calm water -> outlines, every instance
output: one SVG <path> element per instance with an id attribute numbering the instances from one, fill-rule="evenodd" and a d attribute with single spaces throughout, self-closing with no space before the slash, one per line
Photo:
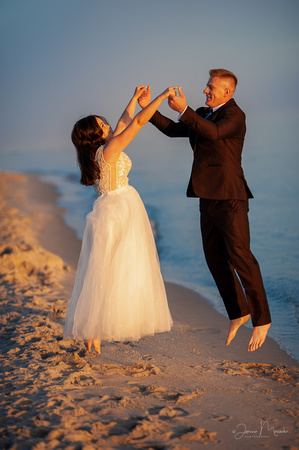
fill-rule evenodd
<path id="1" fill-rule="evenodd" d="M 260 264 L 271 310 L 273 323 L 270 330 L 271 336 L 299 362 L 298 332 L 299 308 L 299 286 L 298 267 L 299 255 L 298 200 L 299 194 L 297 170 L 299 161 L 295 138 L 286 146 L 281 125 L 276 127 L 275 121 L 269 119 L 268 124 L 263 121 L 263 129 L 259 124 L 257 119 L 249 125 L 256 131 L 247 136 L 243 159 L 245 175 L 255 197 L 250 203 L 250 216 L 252 250 Z M 198 292 L 211 302 L 217 310 L 225 314 L 223 306 L 204 259 L 199 228 L 198 199 L 186 199 L 185 192 L 189 177 L 192 160 L 192 152 L 186 139 L 169 139 L 161 135 L 148 125 L 146 130 L 141 132 L 126 151 L 134 163 L 130 176 L 130 182 L 138 191 L 157 230 L 157 244 L 164 279 L 182 284 Z M 40 172 L 44 179 L 55 184 L 61 194 L 60 203 L 67 211 L 65 218 L 67 224 L 76 229 L 78 236 L 82 237 L 85 215 L 91 209 L 94 198 L 93 189 L 84 187 L 79 184 L 79 174 L 76 165 L 74 150 L 44 153 L 1 152 L 0 165 L 2 169 L 26 172 Z M 286 122 L 286 133 L 297 128 L 296 121 L 291 119 Z"/>

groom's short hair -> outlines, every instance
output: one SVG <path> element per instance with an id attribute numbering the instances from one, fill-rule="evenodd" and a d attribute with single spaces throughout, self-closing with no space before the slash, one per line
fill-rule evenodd
<path id="1" fill-rule="evenodd" d="M 233 72 L 232 74 L 232 72 L 222 68 L 218 68 L 220 69 L 211 69 L 209 72 L 210 77 L 231 78 L 230 79 L 234 82 L 233 83 L 236 88 L 238 82 L 237 78 Z"/>

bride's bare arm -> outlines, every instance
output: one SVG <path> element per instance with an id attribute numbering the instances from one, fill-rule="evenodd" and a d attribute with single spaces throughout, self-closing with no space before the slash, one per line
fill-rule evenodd
<path id="1" fill-rule="evenodd" d="M 137 134 L 140 130 L 148 121 L 159 107 L 163 101 L 169 97 L 170 95 L 174 95 L 174 90 L 177 86 L 168 88 L 161 94 L 157 97 L 147 106 L 143 110 L 139 112 L 127 127 L 119 134 L 111 139 L 111 140 L 106 146 L 104 150 L 104 156 L 106 161 L 111 164 L 118 160 L 119 154 L 124 150 Z"/>
<path id="2" fill-rule="evenodd" d="M 115 130 L 113 134 L 114 138 L 115 137 L 121 133 L 132 121 L 134 117 L 136 106 L 138 100 L 142 94 L 146 89 L 146 87 L 144 86 L 137 86 L 135 90 L 134 94 L 124 111 L 121 116 L 118 122 Z"/>

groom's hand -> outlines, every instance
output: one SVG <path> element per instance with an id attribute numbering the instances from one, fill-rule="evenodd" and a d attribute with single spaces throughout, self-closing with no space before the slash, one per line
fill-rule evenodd
<path id="1" fill-rule="evenodd" d="M 171 95 L 168 100 L 169 107 L 174 110 L 178 112 L 178 113 L 182 113 L 187 106 L 187 104 L 185 96 L 183 92 L 180 87 L 178 88 L 179 96 L 175 95 Z"/>
<path id="2" fill-rule="evenodd" d="M 146 89 L 140 96 L 138 99 L 138 102 L 141 108 L 145 108 L 151 101 L 151 89 L 149 84 Z"/>

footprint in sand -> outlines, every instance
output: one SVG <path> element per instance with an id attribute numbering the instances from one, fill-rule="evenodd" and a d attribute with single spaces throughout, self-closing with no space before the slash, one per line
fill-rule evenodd
<path id="1" fill-rule="evenodd" d="M 181 417 L 189 415 L 189 413 L 185 410 L 179 407 L 173 407 L 165 406 L 167 407 L 162 407 L 158 413 L 159 417 L 162 419 L 170 419 L 174 417 Z"/>
<path id="2" fill-rule="evenodd" d="M 221 333 L 221 330 L 218 328 L 193 328 L 191 329 L 191 333 L 193 332 L 197 333 L 198 332 L 205 334 L 217 334 Z"/>
<path id="3" fill-rule="evenodd" d="M 231 418 L 230 416 L 226 415 L 215 415 L 211 417 L 211 419 L 217 421 L 222 422 Z"/>
<path id="4" fill-rule="evenodd" d="M 146 440 L 158 439 L 165 440 L 178 438 L 180 439 L 185 438 L 188 433 L 192 433 L 197 430 L 193 427 L 189 427 L 175 422 L 174 427 L 172 421 L 167 421 L 167 425 L 160 417 L 142 416 L 132 416 L 124 420 L 119 420 L 109 429 L 108 434 L 110 436 L 118 436 L 119 438 L 117 443 L 122 445 L 125 441 L 120 440 L 122 436 L 126 437 L 126 442 L 130 442 L 132 444 L 135 442 L 142 442 L 142 448 L 153 448 L 151 444 L 150 447 L 144 446 Z M 167 419 L 171 419 L 171 417 L 167 417 Z"/>
<path id="5" fill-rule="evenodd" d="M 137 387 L 143 396 L 152 395 L 156 397 L 165 401 L 173 401 L 179 404 L 188 402 L 196 398 L 204 393 L 204 390 L 197 389 L 184 392 L 174 392 L 167 389 L 161 386 L 152 385 L 150 386 L 144 386 L 142 385 Z"/>
<path id="6" fill-rule="evenodd" d="M 150 355 L 144 355 L 142 358 L 147 361 L 149 361 L 153 359 L 154 359 L 154 357 Z"/>
<path id="7" fill-rule="evenodd" d="M 161 386 L 158 386 L 152 385 L 150 386 L 138 386 L 138 388 L 142 395 L 146 396 L 151 395 L 158 396 L 156 397 L 163 398 L 163 394 L 162 396 L 161 393 L 165 394 L 166 389 Z"/>
<path id="8" fill-rule="evenodd" d="M 297 369 L 289 368 L 288 369 L 283 365 L 276 365 L 257 363 L 239 363 L 235 361 L 224 361 L 216 366 L 217 368 L 230 375 L 241 376 L 260 377 L 264 377 L 272 379 L 282 383 L 289 384 L 295 384 L 299 377 L 299 372 Z"/>

